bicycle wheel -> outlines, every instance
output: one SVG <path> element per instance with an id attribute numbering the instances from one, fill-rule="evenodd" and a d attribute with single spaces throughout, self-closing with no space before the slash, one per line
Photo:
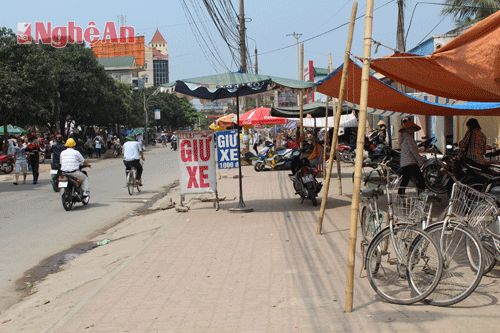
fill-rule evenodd
<path id="1" fill-rule="evenodd" d="M 134 190 L 135 182 L 135 176 L 133 172 L 133 170 L 130 170 L 127 175 L 127 187 L 129 195 L 132 195 Z"/>
<path id="2" fill-rule="evenodd" d="M 375 212 L 373 207 L 369 204 L 363 207 L 362 209 L 360 221 L 361 229 L 363 238 L 369 240 L 373 239 L 373 238 L 381 229 L 382 224 L 384 216 L 382 210 L 378 209 L 378 222 L 377 220 L 377 216 Z"/>
<path id="3" fill-rule="evenodd" d="M 430 304 L 440 306 L 447 306 L 458 303 L 470 295 L 476 288 L 480 282 L 484 271 L 484 261 L 483 248 L 478 237 L 475 233 L 464 227 L 457 224 L 451 224 L 447 226 L 442 239 L 442 245 L 441 239 L 444 223 L 438 222 L 425 229 L 431 238 L 440 244 L 444 266 L 443 272 L 440 283 L 426 301 Z"/>
<path id="4" fill-rule="evenodd" d="M 411 304 L 425 299 L 437 286 L 442 273 L 442 260 L 437 243 L 433 240 L 423 231 L 409 225 L 401 225 L 393 228 L 393 237 L 389 228 L 382 231 L 374 238 L 367 251 L 367 275 L 371 285 L 378 295 L 390 303 L 403 304 Z"/>

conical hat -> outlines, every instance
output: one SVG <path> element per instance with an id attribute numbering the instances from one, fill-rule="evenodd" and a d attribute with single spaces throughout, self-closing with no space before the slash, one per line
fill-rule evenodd
<path id="1" fill-rule="evenodd" d="M 402 132 L 406 130 L 411 131 L 417 131 L 421 130 L 421 127 L 416 124 L 410 120 L 407 120 L 404 125 L 399 129 L 399 132 Z"/>

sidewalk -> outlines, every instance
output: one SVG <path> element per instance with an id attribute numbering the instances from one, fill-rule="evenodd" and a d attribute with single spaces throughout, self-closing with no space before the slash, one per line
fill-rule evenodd
<path id="1" fill-rule="evenodd" d="M 256 173 L 250 165 L 243 168 L 244 203 L 256 211 L 249 213 L 230 213 L 229 208 L 238 207 L 238 189 L 237 169 L 220 172 L 223 176 L 218 182 L 219 195 L 226 198 L 216 212 L 211 202 L 191 201 L 191 209 L 186 213 L 177 213 L 174 209 L 162 210 L 131 217 L 94 240 L 99 241 L 107 238 L 112 241 L 74 259 L 57 273 L 34 285 L 36 292 L 0 315 L 0 332 L 153 332 L 417 332 L 428 331 L 457 332 L 497 331 L 499 306 L 497 297 L 500 272 L 497 268 L 482 280 L 481 285 L 469 298 L 453 307 L 442 308 L 421 304 L 402 306 L 386 303 L 376 296 L 367 279 L 359 277 L 361 258 L 357 245 L 354 293 L 354 312 L 345 314 L 345 293 L 352 167 L 344 167 L 343 184 L 344 196 L 337 196 L 337 178 L 332 179 L 322 235 L 316 235 L 319 206 L 313 207 L 310 201 L 301 202 L 293 190 L 287 171 Z M 178 188 L 162 200 L 179 202 Z M 190 196 L 186 200 L 208 195 Z"/>

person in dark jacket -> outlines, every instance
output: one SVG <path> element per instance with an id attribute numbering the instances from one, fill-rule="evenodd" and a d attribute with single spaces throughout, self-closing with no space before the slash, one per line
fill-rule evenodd
<path id="1" fill-rule="evenodd" d="M 32 136 L 30 139 L 30 143 L 26 146 L 26 151 L 28 154 L 33 176 L 33 184 L 37 184 L 38 179 L 39 175 L 40 150 L 40 148 L 38 144 L 38 141 L 36 136 Z"/>

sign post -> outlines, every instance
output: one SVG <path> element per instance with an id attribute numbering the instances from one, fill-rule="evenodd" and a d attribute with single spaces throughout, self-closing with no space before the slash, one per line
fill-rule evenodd
<path id="1" fill-rule="evenodd" d="M 217 139 L 217 144 L 218 168 L 221 169 L 238 168 L 240 161 L 238 151 L 238 130 L 227 130 L 225 131 L 218 131 L 216 134 Z"/>
<path id="2" fill-rule="evenodd" d="M 219 210 L 219 201 L 217 191 L 215 152 L 213 139 L 213 132 L 210 130 L 202 130 L 198 131 L 178 131 L 179 150 L 180 184 L 181 204 L 182 198 L 185 194 L 204 193 L 214 193 L 216 196 L 216 209 Z"/>

